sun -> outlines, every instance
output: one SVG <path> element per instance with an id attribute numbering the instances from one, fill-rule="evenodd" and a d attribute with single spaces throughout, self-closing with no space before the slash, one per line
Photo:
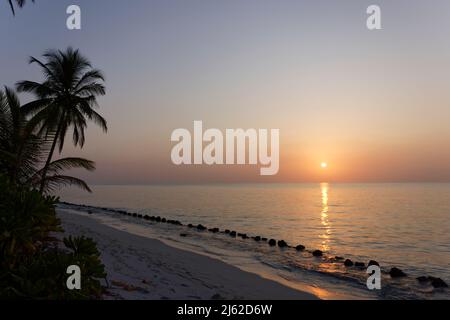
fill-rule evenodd
<path id="1" fill-rule="evenodd" d="M 325 169 L 329 166 L 328 165 L 326 162 L 322 162 L 321 164 L 321 168 L 324 169 Z"/>

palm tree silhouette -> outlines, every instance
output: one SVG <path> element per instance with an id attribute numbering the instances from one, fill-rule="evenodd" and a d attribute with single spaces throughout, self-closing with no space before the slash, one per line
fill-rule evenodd
<path id="1" fill-rule="evenodd" d="M 87 126 L 87 120 L 93 121 L 102 128 L 105 133 L 107 129 L 107 121 L 94 110 L 98 107 L 97 96 L 105 95 L 104 78 L 100 70 L 93 68 L 89 61 L 76 50 L 69 47 L 66 51 L 54 50 L 47 51 L 44 55 L 45 63 L 33 57 L 30 58 L 30 64 L 35 63 L 40 66 L 45 78 L 42 83 L 31 81 L 22 81 L 17 83 L 17 91 L 32 93 L 38 98 L 22 107 L 27 116 L 32 116 L 37 129 L 38 135 L 51 139 L 52 143 L 48 155 L 47 160 L 42 170 L 42 175 L 40 191 L 43 192 L 45 185 L 45 180 L 57 143 L 61 154 L 64 145 L 66 134 L 72 129 L 73 142 L 75 146 L 83 147 L 85 142 L 85 130 Z"/>
<path id="2" fill-rule="evenodd" d="M 38 136 L 33 133 L 38 122 L 32 119 L 28 120 L 17 96 L 11 89 L 5 88 L 4 92 L 0 91 L 0 174 L 7 176 L 12 184 L 18 185 L 36 189 L 43 185 L 42 192 L 48 192 L 62 185 L 75 185 L 90 192 L 91 191 L 87 184 L 82 180 L 71 176 L 62 175 L 62 171 L 77 168 L 83 168 L 89 171 L 95 170 L 95 165 L 92 161 L 80 158 L 64 158 L 49 163 L 45 175 L 40 167 L 45 159 L 50 149 L 51 141 Z"/>
<path id="3" fill-rule="evenodd" d="M 26 0 L 8 0 L 8 2 L 11 8 L 13 15 L 15 15 L 15 12 L 14 3 L 20 8 L 21 8 L 26 4 Z M 34 0 L 30 0 L 33 2 L 34 2 Z"/>

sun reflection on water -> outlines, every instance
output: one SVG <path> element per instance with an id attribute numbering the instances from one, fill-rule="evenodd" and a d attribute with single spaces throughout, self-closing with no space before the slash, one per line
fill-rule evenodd
<path id="1" fill-rule="evenodd" d="M 321 187 L 322 204 L 321 217 L 321 221 L 323 233 L 319 236 L 321 238 L 322 242 L 321 241 L 322 247 L 322 251 L 329 251 L 330 249 L 331 227 L 331 225 L 329 219 L 328 194 L 329 188 L 329 184 L 327 183 L 321 183 L 320 187 Z"/>

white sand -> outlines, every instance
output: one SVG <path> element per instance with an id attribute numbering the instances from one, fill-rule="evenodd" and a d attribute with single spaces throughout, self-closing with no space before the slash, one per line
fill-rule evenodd
<path id="1" fill-rule="evenodd" d="M 83 235 L 94 239 L 101 253 L 101 258 L 106 268 L 110 287 L 104 299 L 186 299 L 190 300 L 201 299 L 285 299 L 289 300 L 298 299 L 317 299 L 313 295 L 286 287 L 278 283 L 244 271 L 215 259 L 168 246 L 160 241 L 127 233 L 101 224 L 90 217 L 77 214 L 70 210 L 57 209 L 58 215 L 65 230 L 64 236 L 75 235 Z"/>

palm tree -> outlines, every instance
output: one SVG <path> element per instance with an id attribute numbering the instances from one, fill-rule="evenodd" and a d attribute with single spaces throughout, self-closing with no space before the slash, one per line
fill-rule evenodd
<path id="1" fill-rule="evenodd" d="M 32 124 L 27 122 L 25 116 L 20 107 L 20 103 L 15 93 L 10 88 L 5 88 L 4 92 L 0 91 L 0 172 L 9 177 L 14 182 L 22 183 L 26 177 L 32 175 L 36 170 L 38 164 L 38 160 L 44 156 L 45 146 L 39 138 L 32 134 Z"/>
<path id="2" fill-rule="evenodd" d="M 11 8 L 13 15 L 15 15 L 15 12 L 14 3 L 20 8 L 21 8 L 26 4 L 26 0 L 8 0 L 8 2 Z M 34 2 L 34 0 L 30 0 L 33 2 Z"/>
<path id="3" fill-rule="evenodd" d="M 95 165 L 92 161 L 80 158 L 65 158 L 54 161 L 49 164 L 45 176 L 40 168 L 49 151 L 50 141 L 36 135 L 34 133 L 37 122 L 27 120 L 26 116 L 17 96 L 11 89 L 5 88 L 4 92 L 0 91 L 0 173 L 8 178 L 13 184 L 36 189 L 44 185 L 42 191 L 46 193 L 62 185 L 75 185 L 90 192 L 91 190 L 85 182 L 77 178 L 61 174 L 62 171 L 77 168 L 83 168 L 90 171 L 95 170 Z"/>
<path id="4" fill-rule="evenodd" d="M 87 126 L 87 120 L 93 121 L 102 128 L 105 133 L 107 129 L 107 121 L 94 110 L 98 107 L 97 97 L 105 94 L 104 79 L 102 72 L 93 68 L 89 61 L 76 50 L 69 47 L 66 51 L 52 50 L 46 52 L 43 56 L 46 61 L 41 61 L 33 57 L 30 58 L 30 64 L 34 63 L 40 66 L 44 75 L 45 79 L 42 83 L 31 81 L 22 81 L 17 84 L 17 90 L 34 94 L 37 99 L 27 104 L 23 108 L 26 114 L 33 117 L 33 121 L 37 124 L 37 131 L 39 135 L 53 140 L 48 155 L 47 160 L 43 168 L 40 191 L 44 190 L 44 180 L 53 157 L 57 143 L 61 154 L 67 133 L 72 130 L 73 143 L 83 148 L 85 141 L 85 130 Z"/>

